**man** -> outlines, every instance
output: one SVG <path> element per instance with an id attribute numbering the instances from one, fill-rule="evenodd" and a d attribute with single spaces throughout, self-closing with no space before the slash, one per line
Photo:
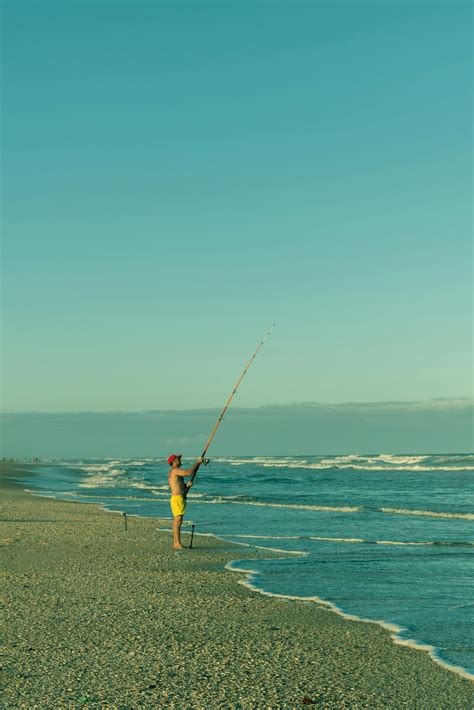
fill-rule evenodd
<path id="1" fill-rule="evenodd" d="M 193 483 L 186 485 L 183 479 L 195 473 L 203 462 L 202 458 L 197 459 L 196 463 L 188 470 L 181 469 L 181 455 L 171 454 L 168 459 L 168 463 L 171 467 L 168 477 L 168 481 L 171 493 L 171 508 L 173 515 L 173 547 L 176 549 L 183 549 L 181 542 L 180 535 L 183 518 L 186 508 L 186 496 L 189 489 Z"/>

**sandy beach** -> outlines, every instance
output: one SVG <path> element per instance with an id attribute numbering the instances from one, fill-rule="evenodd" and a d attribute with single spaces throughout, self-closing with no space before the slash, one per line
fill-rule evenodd
<path id="1" fill-rule="evenodd" d="M 169 524 L 155 519 L 129 518 L 126 532 L 122 515 L 104 512 L 98 506 L 57 501 L 28 495 L 16 481 L 19 466 L 1 464 L 0 540 L 2 547 L 2 603 L 3 611 L 2 708 L 203 708 L 296 708 L 308 705 L 323 708 L 471 708 L 474 700 L 472 682 L 436 665 L 426 653 L 393 644 L 389 633 L 377 625 L 348 621 L 317 605 L 265 597 L 238 584 L 243 575 L 224 569 L 229 560 L 255 557 L 264 553 L 231 545 L 210 537 L 195 537 L 194 550 L 172 551 L 170 533 L 159 528 Z"/>

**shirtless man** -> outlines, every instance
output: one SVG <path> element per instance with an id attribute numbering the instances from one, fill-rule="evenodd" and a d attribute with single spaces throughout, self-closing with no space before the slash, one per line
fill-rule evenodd
<path id="1" fill-rule="evenodd" d="M 168 463 L 171 467 L 168 477 L 168 481 L 171 492 L 171 508 L 173 515 L 173 547 L 176 549 L 183 549 L 180 538 L 180 534 L 183 518 L 186 508 L 186 496 L 189 489 L 193 483 L 186 485 L 183 479 L 195 473 L 203 462 L 202 458 L 197 459 L 196 463 L 189 469 L 185 470 L 181 469 L 181 455 L 171 454 L 168 459 Z"/>

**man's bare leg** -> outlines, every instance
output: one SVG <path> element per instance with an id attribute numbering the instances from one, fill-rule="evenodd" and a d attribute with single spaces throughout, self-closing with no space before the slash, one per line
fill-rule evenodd
<path id="1" fill-rule="evenodd" d="M 183 519 L 183 515 L 174 517 L 173 522 L 173 547 L 176 549 L 183 549 L 180 538 L 180 532 Z"/>

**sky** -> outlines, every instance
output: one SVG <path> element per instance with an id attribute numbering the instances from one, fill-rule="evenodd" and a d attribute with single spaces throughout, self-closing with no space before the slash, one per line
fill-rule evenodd
<path id="1" fill-rule="evenodd" d="M 11 412 L 84 412 L 206 409 L 222 406 L 242 368 L 271 324 L 278 323 L 242 384 L 234 402 L 237 407 L 288 406 L 302 401 L 324 403 L 453 400 L 471 396 L 472 4 L 465 2 L 82 2 L 8 2 L 2 2 L 2 409 Z"/>

